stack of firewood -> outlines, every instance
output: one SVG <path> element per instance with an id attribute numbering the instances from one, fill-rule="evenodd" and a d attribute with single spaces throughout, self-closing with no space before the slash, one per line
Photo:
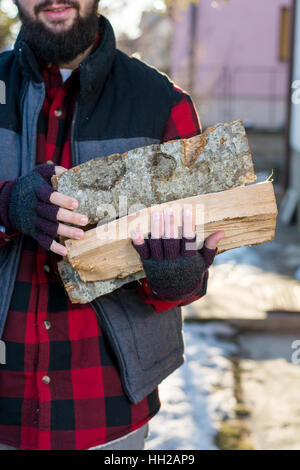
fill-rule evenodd
<path id="1" fill-rule="evenodd" d="M 220 124 L 208 129 L 200 135 L 189 139 L 172 141 L 159 145 L 152 145 L 132 150 L 124 154 L 93 158 L 87 162 L 52 178 L 52 184 L 58 191 L 76 198 L 79 202 L 78 212 L 88 216 L 89 224 L 83 240 L 63 240 L 68 250 L 67 256 L 57 265 L 65 288 L 72 302 L 87 303 L 99 296 L 110 292 L 124 284 L 144 276 L 139 256 L 131 245 L 130 231 L 139 223 L 146 236 L 149 231 L 151 210 L 168 206 L 173 207 L 179 222 L 183 205 L 188 205 L 194 213 L 199 247 L 207 236 L 219 230 L 224 230 L 225 236 L 219 243 L 218 253 L 237 247 L 262 243 L 273 239 L 276 225 L 277 207 L 272 183 L 268 181 L 251 185 L 256 179 L 246 133 L 242 121 L 236 121 L 228 124 Z"/>

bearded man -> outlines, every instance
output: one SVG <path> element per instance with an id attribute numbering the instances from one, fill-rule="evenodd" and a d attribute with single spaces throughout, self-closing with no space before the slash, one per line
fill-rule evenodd
<path id="1" fill-rule="evenodd" d="M 222 232 L 211 235 L 200 250 L 188 250 L 186 243 L 195 237 L 192 215 L 186 211 L 183 215 L 183 238 L 176 238 L 174 216 L 170 211 L 153 214 L 150 237 L 145 239 L 137 232 L 133 234 L 133 245 L 141 256 L 146 275 L 141 284 L 133 282 L 88 304 L 71 304 L 57 272 L 57 263 L 66 253 L 66 248 L 59 242 L 58 235 L 73 239 L 82 239 L 87 218 L 76 211 L 78 201 L 54 190 L 50 181 L 51 177 L 95 157 L 124 152 L 137 147 L 196 135 L 201 132 L 199 120 L 190 96 L 174 85 L 169 78 L 155 69 L 117 49 L 113 29 L 108 19 L 98 12 L 98 0 L 15 0 L 21 22 L 21 28 L 13 50 L 0 54 L 0 80 L 6 84 L 6 103 L 0 106 L 0 336 L 6 347 L 6 363 L 0 365 L 0 443 L 2 449 L 74 450 L 97 449 L 143 449 L 149 421 L 161 408 L 157 385 L 183 363 L 183 347 L 181 306 L 205 296 L 208 276 L 208 267 L 212 264 Z"/>

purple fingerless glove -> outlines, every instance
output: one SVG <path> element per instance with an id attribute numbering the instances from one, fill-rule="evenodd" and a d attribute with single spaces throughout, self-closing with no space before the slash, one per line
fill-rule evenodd
<path id="1" fill-rule="evenodd" d="M 1 218 L 5 226 L 11 230 L 19 230 L 24 233 L 33 237 L 42 246 L 48 251 L 53 241 L 57 236 L 58 221 L 57 220 L 57 214 L 59 207 L 49 202 L 50 196 L 55 190 L 51 185 L 51 178 L 55 173 L 55 164 L 39 164 L 33 171 L 28 174 L 6 183 L 3 188 L 0 195 L 0 202 Z"/>
<path id="2" fill-rule="evenodd" d="M 217 252 L 217 247 L 215 250 L 207 248 L 205 245 L 199 250 L 195 247 L 196 236 L 192 239 L 187 239 L 183 237 L 182 239 L 153 239 L 151 238 L 145 239 L 143 245 L 136 245 L 132 242 L 133 247 L 140 255 L 149 286 L 153 292 L 160 300 L 175 301 L 184 300 L 194 295 L 204 295 L 206 290 L 205 274 L 207 270 L 212 263 Z"/>

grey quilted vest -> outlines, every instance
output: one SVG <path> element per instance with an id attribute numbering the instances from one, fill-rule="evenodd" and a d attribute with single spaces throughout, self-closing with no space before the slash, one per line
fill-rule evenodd
<path id="1" fill-rule="evenodd" d="M 80 64 L 80 96 L 76 104 L 72 127 L 72 161 L 73 167 L 94 157 L 124 152 L 137 147 L 160 142 L 175 98 L 172 84 L 166 76 L 136 59 L 127 56 L 116 48 L 113 30 L 108 20 L 101 16 L 102 37 L 100 47 Z M 182 333 L 182 311 L 179 306 L 158 314 L 151 305 L 145 304 L 139 296 L 136 281 L 109 294 L 96 299 L 91 304 L 116 356 L 125 393 L 131 402 L 137 403 L 154 390 L 158 384 L 184 362 L 184 345 Z M 19 33 L 14 50 L 0 54 L 0 78 L 6 85 L 6 104 L 0 104 L 0 181 L 9 180 L 28 173 L 35 167 L 36 155 L 37 121 L 45 98 L 45 88 L 35 57 Z M 0 249 L 0 339 L 2 334 L 10 304 L 22 248 L 23 234 Z"/>

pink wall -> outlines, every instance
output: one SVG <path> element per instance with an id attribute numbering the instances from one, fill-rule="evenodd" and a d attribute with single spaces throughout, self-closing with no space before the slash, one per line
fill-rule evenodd
<path id="1" fill-rule="evenodd" d="M 173 22 L 173 38 L 171 54 L 171 75 L 173 79 L 180 81 L 182 84 L 186 75 L 188 65 L 188 61 L 190 42 L 190 8 L 188 8 L 183 11 L 175 12 L 175 16 Z"/>
<path id="2" fill-rule="evenodd" d="M 284 6 L 290 6 L 292 0 L 231 0 L 227 3 L 223 3 L 219 0 L 221 7 L 216 9 L 211 6 L 211 0 L 200 0 L 197 9 L 196 27 L 195 82 L 195 91 L 200 94 L 206 93 L 221 94 L 225 85 L 232 95 L 257 96 L 285 96 L 287 84 L 287 63 L 281 63 L 278 59 L 278 53 L 280 9 Z M 188 63 L 190 9 L 182 14 L 182 20 L 174 20 L 174 39 L 172 57 L 173 61 L 172 78 L 183 83 L 187 72 L 185 68 Z M 223 67 L 227 68 L 225 77 Z"/>

